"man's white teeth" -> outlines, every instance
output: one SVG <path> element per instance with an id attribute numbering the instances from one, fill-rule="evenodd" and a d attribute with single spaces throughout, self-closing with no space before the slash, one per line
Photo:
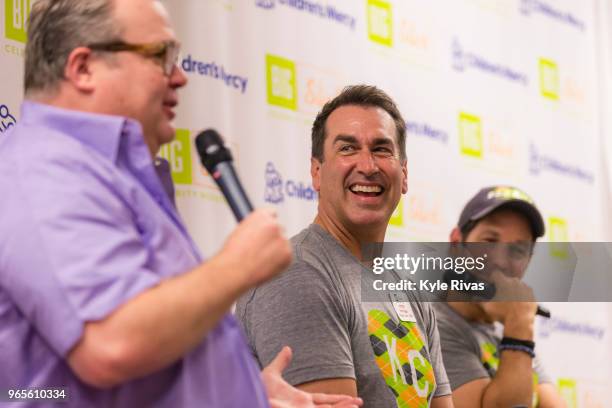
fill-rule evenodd
<path id="1" fill-rule="evenodd" d="M 353 185 L 355 186 L 351 186 L 351 191 L 355 192 L 376 193 L 382 192 L 382 188 L 379 186 L 373 186 L 357 185 Z"/>

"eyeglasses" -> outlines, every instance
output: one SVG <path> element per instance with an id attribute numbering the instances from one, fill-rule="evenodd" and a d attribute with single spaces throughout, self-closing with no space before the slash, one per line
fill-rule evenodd
<path id="1" fill-rule="evenodd" d="M 144 57 L 153 59 L 160 63 L 166 76 L 170 76 L 178 62 L 180 50 L 180 44 L 172 40 L 157 43 L 139 44 L 133 44 L 119 41 L 104 43 L 96 43 L 86 46 L 94 51 L 113 52 L 120 52 L 124 51 L 137 53 Z"/>

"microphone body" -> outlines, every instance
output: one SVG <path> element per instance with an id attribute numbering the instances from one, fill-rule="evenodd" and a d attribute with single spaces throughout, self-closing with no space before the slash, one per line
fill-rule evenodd
<path id="1" fill-rule="evenodd" d="M 248 198 L 240 182 L 233 166 L 230 162 L 221 162 L 210 172 L 213 178 L 221 190 L 238 222 L 245 218 L 249 214 L 253 211 L 253 207 Z"/>
<path id="2" fill-rule="evenodd" d="M 202 132 L 196 137 L 195 142 L 200 159 L 203 165 L 213 178 L 224 196 L 238 222 L 245 218 L 247 215 L 253 211 L 253 207 L 248 198 L 239 180 L 232 163 L 233 159 L 230 151 L 226 148 L 220 135 L 214 129 L 207 129 Z"/>

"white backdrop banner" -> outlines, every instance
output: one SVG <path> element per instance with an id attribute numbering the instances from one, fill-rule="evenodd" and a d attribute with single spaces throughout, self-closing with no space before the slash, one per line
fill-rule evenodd
<path id="1" fill-rule="evenodd" d="M 176 139 L 160 151 L 171 162 L 179 210 L 204 254 L 214 254 L 236 222 L 211 178 L 201 167 L 192 141 L 200 130 L 213 127 L 224 136 L 235 157 L 235 163 L 253 205 L 275 207 L 289 234 L 294 234 L 313 221 L 318 199 L 310 180 L 310 126 L 320 107 L 346 85 L 365 82 L 382 88 L 396 100 L 407 121 L 407 145 L 409 189 L 390 221 L 387 239 L 397 241 L 446 241 L 463 205 L 481 186 L 510 183 L 531 194 L 546 219 L 546 241 L 611 241 L 609 156 L 611 152 L 606 115 L 609 97 L 609 51 L 602 48 L 610 43 L 608 24 L 612 19 L 608 5 L 598 0 L 183 0 L 166 2 L 183 47 L 180 63 L 190 82 L 181 92 Z M 604 392 L 612 386 L 611 324 L 612 308 L 609 304 L 552 304 L 553 319 L 538 323 L 538 351 L 571 407 L 612 407 Z M 3 0 L 1 48 L 0 137 L 18 120 L 22 91 L 23 56 L 30 0 Z"/>

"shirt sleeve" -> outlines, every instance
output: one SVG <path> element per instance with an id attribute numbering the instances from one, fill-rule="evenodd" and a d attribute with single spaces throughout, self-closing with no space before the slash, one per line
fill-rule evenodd
<path id="1" fill-rule="evenodd" d="M 437 320 L 440 337 L 440 346 L 445 367 L 451 387 L 454 390 L 471 381 L 481 378 L 490 378 L 488 373 L 480 360 L 480 353 L 476 339 L 472 341 L 463 333 L 449 321 L 442 319 Z"/>
<path id="2" fill-rule="evenodd" d="M 59 355 L 65 355 L 79 339 L 85 322 L 103 319 L 119 306 L 140 292 L 158 283 L 160 278 L 147 268 L 148 252 L 135 221 L 135 213 L 116 191 L 110 177 L 102 178 L 82 163 L 65 161 L 58 158 L 24 166 L 16 179 L 15 193 L 10 199 L 19 203 L 20 211 L 15 211 L 10 220 L 4 220 L 12 235 L 0 256 L 1 268 L 13 272 L 3 283 L 20 310 Z"/>
<path id="3" fill-rule="evenodd" d="M 286 345 L 290 346 L 293 352 L 292 362 L 282 375 L 291 385 L 298 385 L 306 382 L 331 378 L 355 378 L 355 374 L 348 323 L 334 285 L 325 277 L 325 273 L 302 261 L 295 261 L 286 272 L 274 280 L 258 288 L 240 300 L 237 314 L 243 325 L 254 353 L 262 368 L 268 365 L 282 348 Z"/>
<path id="4" fill-rule="evenodd" d="M 449 395 L 451 394 L 451 389 L 444 364 L 441 348 L 439 329 L 438 331 L 437 321 L 434 309 L 430 303 L 424 302 L 421 304 L 424 310 L 424 314 L 426 317 L 426 322 L 428 337 L 428 346 L 437 386 L 434 397 Z"/>

